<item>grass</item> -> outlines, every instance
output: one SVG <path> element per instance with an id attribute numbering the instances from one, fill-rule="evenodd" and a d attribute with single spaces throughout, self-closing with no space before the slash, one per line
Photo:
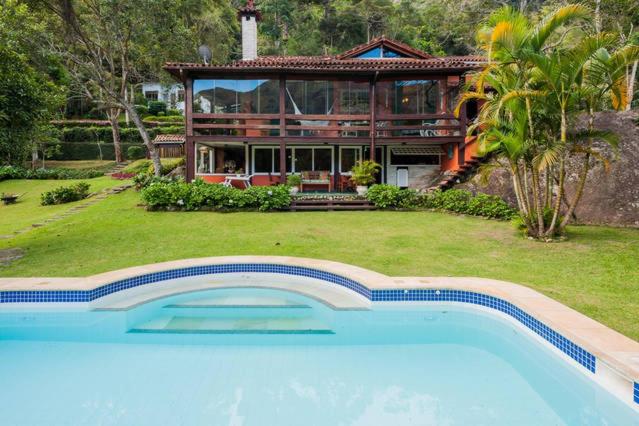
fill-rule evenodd
<path id="1" fill-rule="evenodd" d="M 509 223 L 429 212 L 319 212 L 277 213 L 147 212 L 138 207 L 139 195 L 132 190 L 112 197 L 62 221 L 56 222 L 9 240 L 0 240 L 0 248 L 21 247 L 26 251 L 25 257 L 0 270 L 0 276 L 81 276 L 136 265 L 192 257 L 251 254 L 301 256 L 334 260 L 356 265 L 394 276 L 476 276 L 507 280 L 527 285 L 576 309 L 635 339 L 639 340 L 639 266 L 639 230 L 602 227 L 574 227 L 570 229 L 571 240 L 562 243 L 546 244 L 527 240 L 516 234 Z"/>
<path id="2" fill-rule="evenodd" d="M 8 180 L 0 182 L 0 193 L 25 194 L 19 198 L 18 203 L 7 206 L 0 204 L 0 235 L 6 235 L 18 230 L 28 227 L 35 223 L 40 223 L 44 220 L 69 209 L 82 201 L 60 205 L 40 206 L 40 197 L 42 193 L 58 187 L 71 185 L 82 180 Z M 96 192 L 105 188 L 121 185 L 122 181 L 116 180 L 109 177 L 101 177 L 92 179 L 84 179 L 91 185 L 90 192 Z"/>

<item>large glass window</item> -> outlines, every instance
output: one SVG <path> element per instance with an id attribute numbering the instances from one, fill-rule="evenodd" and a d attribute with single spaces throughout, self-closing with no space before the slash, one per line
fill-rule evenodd
<path id="1" fill-rule="evenodd" d="M 327 115 L 333 113 L 333 82 L 320 80 L 321 81 L 291 80 L 286 80 L 286 114 L 304 114 Z"/>
<path id="2" fill-rule="evenodd" d="M 310 148 L 302 147 L 292 148 L 292 156 L 294 159 L 294 172 L 299 173 L 305 171 L 328 171 L 332 172 L 332 148 L 316 147 Z"/>
<path id="3" fill-rule="evenodd" d="M 340 149 L 340 173 L 350 173 L 353 167 L 361 158 L 361 149 L 357 147 L 344 147 Z"/>
<path id="4" fill-rule="evenodd" d="M 369 104 L 369 83 L 352 81 L 324 81 L 286 80 L 286 114 L 320 115 L 343 114 L 368 114 L 370 109 Z"/>
<path id="5" fill-rule="evenodd" d="M 382 81 L 377 83 L 377 91 L 376 100 L 378 113 L 395 114 L 428 114 L 441 112 L 441 107 L 440 84 L 439 80 L 399 80 L 395 81 Z"/>
<path id="6" fill-rule="evenodd" d="M 280 165 L 279 161 L 280 149 L 277 147 L 254 147 L 253 156 L 253 173 L 261 174 L 270 173 L 280 173 Z M 292 149 L 286 149 L 286 162 L 287 172 L 292 172 Z"/>
<path id="7" fill-rule="evenodd" d="M 224 79 L 196 79 L 193 84 L 193 112 L 222 114 L 227 113 L 239 113 L 272 114 L 279 112 L 279 80 L 246 80 Z"/>
<path id="8" fill-rule="evenodd" d="M 206 174 L 216 173 L 221 174 L 226 174 L 245 173 L 246 161 L 246 152 L 244 146 L 237 145 L 211 146 L 199 144 L 196 148 L 197 173 Z"/>

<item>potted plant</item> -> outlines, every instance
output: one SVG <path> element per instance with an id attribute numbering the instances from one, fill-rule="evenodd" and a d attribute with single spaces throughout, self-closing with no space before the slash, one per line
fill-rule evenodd
<path id="1" fill-rule="evenodd" d="M 300 187 L 302 181 L 300 175 L 294 174 L 292 174 L 287 177 L 287 183 L 290 187 L 290 194 L 293 195 L 297 194 L 299 191 L 299 185 Z"/>
<path id="2" fill-rule="evenodd" d="M 353 167 L 351 171 L 351 180 L 356 186 L 356 191 L 358 195 L 363 196 L 367 193 L 368 186 L 375 182 L 375 177 L 381 168 L 380 164 L 369 160 L 362 161 L 358 161 Z"/>

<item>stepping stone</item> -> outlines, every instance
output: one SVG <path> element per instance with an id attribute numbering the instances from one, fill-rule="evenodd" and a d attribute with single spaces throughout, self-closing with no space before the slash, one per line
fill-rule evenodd
<path id="1" fill-rule="evenodd" d="M 0 250 L 0 264 L 7 265 L 11 262 L 18 259 L 22 258 L 24 255 L 24 251 L 20 248 L 11 248 L 9 249 L 4 249 Z"/>

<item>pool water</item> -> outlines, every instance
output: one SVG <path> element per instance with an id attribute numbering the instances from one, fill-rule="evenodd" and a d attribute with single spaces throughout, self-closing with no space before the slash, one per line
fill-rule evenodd
<path id="1" fill-rule="evenodd" d="M 337 311 L 301 295 L 274 290 L 228 289 L 185 294 L 157 300 L 127 311 L 46 310 L 0 310 L 0 424 L 6 425 L 468 425 L 639 425 L 638 412 L 623 403 L 588 378 L 589 373 L 576 363 L 568 362 L 529 336 L 525 330 L 490 312 L 449 304 L 434 304 L 426 306 L 376 307 L 367 311 Z"/>

